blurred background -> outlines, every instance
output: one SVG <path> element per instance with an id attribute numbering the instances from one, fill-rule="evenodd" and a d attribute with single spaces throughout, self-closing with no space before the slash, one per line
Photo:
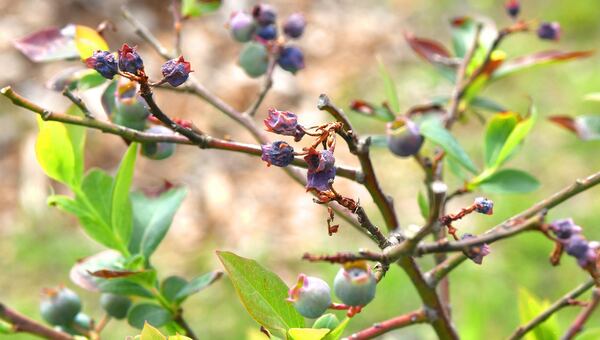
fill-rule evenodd
<path id="1" fill-rule="evenodd" d="M 139 189 L 159 188 L 165 180 L 190 188 L 170 232 L 152 260 L 163 276 L 177 274 L 189 278 L 221 267 L 213 251 L 219 249 L 256 259 L 291 284 L 300 271 L 332 282 L 337 266 L 301 262 L 303 252 L 321 253 L 373 248 L 372 243 L 342 221 L 340 231 L 330 238 L 326 231 L 326 211 L 278 168 L 268 168 L 255 157 L 179 146 L 175 156 L 166 161 L 138 160 L 134 186 Z M 449 19 L 461 15 L 481 15 L 493 19 L 500 28 L 510 23 L 500 0 L 287 1 L 273 0 L 281 19 L 294 12 L 303 12 L 308 20 L 307 32 L 297 44 L 305 51 L 307 68 L 294 76 L 277 68 L 274 86 L 255 118 L 260 123 L 269 107 L 294 111 L 307 126 L 330 119 L 316 110 L 318 94 L 326 93 L 347 112 L 350 100 L 360 98 L 376 102 L 386 99 L 375 61 L 379 55 L 393 75 L 403 108 L 430 101 L 432 97 L 449 94 L 452 85 L 411 52 L 401 33 L 409 30 L 420 36 L 433 37 L 450 47 Z M 0 98 L 0 267 L 0 300 L 39 320 L 38 304 L 42 288 L 64 283 L 84 296 L 84 311 L 98 319 L 102 314 L 95 294 L 76 288 L 67 277 L 74 261 L 103 249 L 81 233 L 77 220 L 45 204 L 51 191 L 68 192 L 45 176 L 35 160 L 34 147 L 36 132 L 34 115 Z M 496 243 L 481 267 L 469 261 L 450 274 L 453 318 L 463 339 L 500 339 L 511 333 L 519 324 L 517 292 L 523 286 L 539 297 L 553 301 L 588 278 L 572 258 L 564 258 L 560 267 L 552 267 L 547 259 L 553 244 L 538 234 L 523 234 L 509 241 Z M 78 62 L 33 64 L 12 47 L 12 41 L 38 29 L 75 23 L 93 27 L 109 18 L 118 29 L 106 35 L 113 51 L 123 43 L 137 44 L 149 72 L 157 77 L 162 60 L 121 17 L 120 7 L 124 4 L 169 47 L 173 46 L 172 23 L 167 1 L 68 0 L 0 0 L 0 86 L 10 85 L 40 105 L 60 111 L 68 107 L 68 100 L 43 86 L 53 74 Z M 541 118 L 511 166 L 536 174 L 543 186 L 533 194 L 488 196 L 496 202 L 494 216 L 470 216 L 456 225 L 462 232 L 480 233 L 575 180 L 599 170 L 598 142 L 585 142 Z M 483 93 L 514 111 L 525 113 L 531 97 L 543 118 L 553 114 L 573 115 L 600 112 L 600 103 L 582 100 L 586 94 L 600 91 L 598 57 L 536 69 L 501 80 Z M 251 8 L 255 1 L 225 1 L 219 12 L 187 21 L 183 30 L 184 55 L 191 63 L 196 75 L 210 90 L 241 111 L 253 101 L 262 81 L 248 78 L 236 64 L 241 45 L 233 41 L 224 26 L 231 11 Z M 600 41 L 600 4 L 595 0 L 568 1 L 522 0 L 522 18 L 561 22 L 564 31 L 560 43 L 541 42 L 532 34 L 518 34 L 501 45 L 510 57 L 554 47 L 566 50 L 595 49 Z M 189 322 L 202 339 L 241 339 L 256 331 L 257 325 L 244 310 L 227 278 L 188 300 L 184 306 Z M 398 159 L 383 149 L 374 149 L 373 159 L 385 191 L 393 196 L 402 226 L 422 223 L 415 194 L 422 189 L 422 175 L 412 159 Z M 393 267 L 379 287 L 376 299 L 350 323 L 349 332 L 419 307 L 417 295 L 400 269 Z M 211 135 L 253 143 L 251 136 L 225 116 L 195 97 L 159 91 L 156 99 L 171 116 L 189 118 Z M 600 239 L 599 189 L 593 189 L 550 211 L 549 219 L 573 217 L 589 239 Z M 119 138 L 90 131 L 86 155 L 87 167 L 100 167 L 113 174 L 126 147 Z M 483 123 L 473 118 L 453 131 L 477 164 L 482 165 Z M 365 190 L 344 179 L 338 179 L 338 190 L 351 197 L 358 197 L 377 223 L 382 221 Z M 387 334 L 384 339 L 434 339 L 430 326 L 422 325 Z M 383 134 L 384 124 L 349 113 L 360 133 Z M 110 322 L 105 339 L 119 339 L 138 333 L 124 322 Z M 564 331 L 579 310 L 575 307 L 562 310 L 557 318 Z M 471 203 L 475 194 L 456 198 L 449 207 L 452 212 Z M 84 98 L 96 112 L 100 112 L 98 92 L 89 91 Z M 337 162 L 357 166 L 355 160 L 339 147 Z M 422 258 L 421 265 L 429 269 L 432 261 Z M 450 176 L 451 190 L 461 184 Z M 600 312 L 589 324 L 600 323 Z"/>

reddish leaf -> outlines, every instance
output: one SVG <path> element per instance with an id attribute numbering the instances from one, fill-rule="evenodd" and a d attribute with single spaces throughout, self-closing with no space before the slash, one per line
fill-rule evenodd
<path id="1" fill-rule="evenodd" d="M 575 51 L 567 52 L 552 50 L 548 51 L 543 51 L 520 57 L 504 62 L 504 64 L 493 73 L 493 78 L 498 78 L 514 72 L 534 66 L 556 62 L 566 61 L 584 58 L 591 56 L 594 52 L 592 51 Z"/>
<path id="2" fill-rule="evenodd" d="M 424 59 L 432 63 L 439 63 L 441 58 L 450 58 L 451 56 L 447 49 L 440 43 L 434 40 L 423 38 L 417 37 L 413 34 L 409 32 L 405 32 L 404 35 L 405 38 L 414 52 Z"/>
<path id="3" fill-rule="evenodd" d="M 97 285 L 97 279 L 89 273 L 92 272 L 103 269 L 108 268 L 116 269 L 117 265 L 123 261 L 123 257 L 119 252 L 112 250 L 106 250 L 94 255 L 78 260 L 76 264 L 71 268 L 70 275 L 71 281 L 77 285 L 87 290 L 94 291 L 98 291 L 99 289 Z"/>
<path id="4" fill-rule="evenodd" d="M 88 271 L 89 274 L 95 277 L 111 279 L 112 278 L 119 278 L 126 277 L 141 273 L 141 272 L 130 271 L 124 270 L 113 270 L 104 269 L 91 272 L 93 271 Z"/>
<path id="5" fill-rule="evenodd" d="M 548 118 L 548 119 L 553 122 L 564 128 L 577 134 L 578 132 L 573 118 L 568 116 L 552 116 Z"/>
<path id="6" fill-rule="evenodd" d="M 40 62 L 75 58 L 79 56 L 74 40 L 75 32 L 75 25 L 68 25 L 61 29 L 54 27 L 48 28 L 35 32 L 13 42 L 16 48 L 31 60 L 35 62 Z"/>

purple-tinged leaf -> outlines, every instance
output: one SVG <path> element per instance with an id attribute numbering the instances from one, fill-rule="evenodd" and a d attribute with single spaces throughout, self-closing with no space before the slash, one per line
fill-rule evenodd
<path id="1" fill-rule="evenodd" d="M 585 141 L 596 140 L 600 140 L 600 115 L 581 115 L 576 117 L 562 116 L 553 116 L 548 118 L 549 120 L 574 133 L 580 138 Z"/>
<path id="2" fill-rule="evenodd" d="M 54 27 L 44 29 L 30 34 L 13 42 L 16 48 L 20 51 L 33 62 L 44 62 L 58 60 L 78 58 L 79 54 L 74 39 L 77 26 L 70 24 L 61 29 Z"/>
<path id="3" fill-rule="evenodd" d="M 543 51 L 505 61 L 502 66 L 495 70 L 492 76 L 493 79 L 497 79 L 513 73 L 519 71 L 535 66 L 558 62 L 567 61 L 585 58 L 590 56 L 595 52 L 591 51 L 575 51 L 567 52 L 552 50 L 547 51 Z"/>
<path id="4" fill-rule="evenodd" d="M 447 49 L 440 43 L 435 40 L 417 37 L 413 34 L 409 32 L 405 32 L 404 35 L 405 38 L 414 52 L 422 58 L 432 63 L 437 64 L 441 62 L 445 59 L 451 58 L 451 56 Z"/>

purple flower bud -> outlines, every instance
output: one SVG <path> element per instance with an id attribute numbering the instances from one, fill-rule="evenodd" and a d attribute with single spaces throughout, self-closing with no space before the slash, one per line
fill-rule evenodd
<path id="1" fill-rule="evenodd" d="M 560 39 L 561 32 L 561 28 L 559 23 L 557 22 L 543 22 L 545 23 L 541 23 L 539 27 L 538 26 L 537 34 L 540 39 L 550 40 L 554 40 L 556 41 Z"/>
<path id="2" fill-rule="evenodd" d="M 587 253 L 589 248 L 588 241 L 580 235 L 575 235 L 569 238 L 565 247 L 565 251 L 570 255 L 579 259 L 584 258 Z"/>
<path id="3" fill-rule="evenodd" d="M 229 25 L 230 25 L 231 33 L 234 39 L 240 42 L 247 42 L 251 40 L 255 31 L 256 27 L 252 17 L 248 14 L 243 12 L 237 12 L 232 14 Z"/>
<path id="4" fill-rule="evenodd" d="M 122 47 L 118 52 L 119 58 L 118 63 L 120 71 L 128 72 L 136 75 L 139 70 L 143 69 L 143 62 L 136 50 L 137 47 L 131 47 L 124 43 Z"/>
<path id="5" fill-rule="evenodd" d="M 256 34 L 256 35 L 265 40 L 272 40 L 276 38 L 277 36 L 277 26 L 274 24 L 269 24 L 271 25 L 262 26 L 257 29 Z"/>
<path id="6" fill-rule="evenodd" d="M 323 314 L 331 304 L 330 286 L 325 281 L 319 278 L 307 276 L 304 274 L 299 274 L 296 286 L 292 287 L 288 292 L 289 296 L 287 301 L 292 302 L 299 313 L 305 317 L 310 318 L 317 318 Z"/>
<path id="7" fill-rule="evenodd" d="M 284 33 L 291 38 L 299 38 L 303 33 L 306 25 L 306 21 L 304 17 L 301 13 L 294 13 L 287 18 L 283 26 Z"/>
<path id="8" fill-rule="evenodd" d="M 304 60 L 303 52 L 298 48 L 294 46 L 291 46 L 283 48 L 278 59 L 278 64 L 285 70 L 290 72 L 294 74 L 299 70 L 303 69 L 305 67 Z"/>
<path id="9" fill-rule="evenodd" d="M 266 26 L 275 23 L 277 14 L 275 10 L 272 6 L 265 4 L 259 4 L 255 6 L 252 11 L 252 14 L 257 23 L 262 26 Z"/>
<path id="10" fill-rule="evenodd" d="M 92 68 L 102 75 L 104 78 L 111 79 L 118 73 L 118 68 L 117 61 L 114 54 L 110 53 L 112 52 L 98 50 L 94 52 L 92 56 L 86 59 L 85 62 L 88 68 Z"/>
<path id="11" fill-rule="evenodd" d="M 465 255 L 477 264 L 482 264 L 483 258 L 491 253 L 491 249 L 488 244 L 484 244 L 477 246 L 472 246 L 469 250 L 464 252 Z M 460 239 L 465 240 L 476 238 L 473 234 L 465 233 Z"/>
<path id="12" fill-rule="evenodd" d="M 581 227 L 577 226 L 574 222 L 572 218 L 565 218 L 567 219 L 562 219 L 554 221 L 550 224 L 549 228 L 559 239 L 563 240 L 567 240 L 572 236 L 581 233 L 582 229 Z"/>
<path id="13" fill-rule="evenodd" d="M 505 5 L 505 7 L 507 14 L 513 18 L 517 17 L 520 11 L 520 4 L 518 0 L 508 0 Z"/>
<path id="14" fill-rule="evenodd" d="M 176 59 L 172 59 L 164 63 L 161 68 L 162 73 L 164 78 L 171 86 L 176 87 L 184 83 L 188 78 L 191 71 L 190 67 L 190 63 L 184 60 L 183 56 Z"/>
<path id="15" fill-rule="evenodd" d="M 262 155 L 261 159 L 266 162 L 269 166 L 274 165 L 280 167 L 285 167 L 291 163 L 294 158 L 294 149 L 290 145 L 283 141 L 276 141 L 271 144 L 261 145 Z"/>
<path id="16" fill-rule="evenodd" d="M 294 136 L 296 141 L 301 140 L 305 133 L 302 127 L 298 124 L 297 120 L 297 116 L 293 113 L 288 111 L 278 111 L 273 108 L 269 108 L 267 118 L 263 121 L 266 127 L 267 131 L 282 135 Z"/>
<path id="17" fill-rule="evenodd" d="M 308 165 L 307 180 L 307 190 L 314 189 L 320 191 L 325 191 L 330 190 L 330 182 L 335 178 L 336 170 L 334 165 L 335 163 L 335 158 L 331 150 L 318 151 L 312 148 L 308 150 L 308 154 L 304 158 Z"/>
<path id="18" fill-rule="evenodd" d="M 476 205 L 475 210 L 479 213 L 488 215 L 492 215 L 493 213 L 493 208 L 494 204 L 493 201 L 483 197 L 479 197 L 474 200 L 475 207 Z"/>

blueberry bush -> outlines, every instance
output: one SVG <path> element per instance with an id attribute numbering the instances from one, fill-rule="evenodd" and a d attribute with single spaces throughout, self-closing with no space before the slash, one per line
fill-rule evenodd
<path id="1" fill-rule="evenodd" d="M 239 47 L 238 65 L 249 78 L 262 78 L 261 88 L 245 111 L 236 110 L 205 87 L 193 74 L 204 71 L 184 58 L 183 25 L 221 9 L 221 1 L 175 0 L 169 6 L 173 20 L 174 48 L 168 48 L 124 6 L 122 14 L 141 39 L 165 60 L 160 70 L 147 66 L 137 47 L 127 42 L 111 47 L 106 40 L 112 33 L 104 22 L 96 28 L 73 24 L 60 29 L 48 28 L 15 40 L 15 47 L 34 63 L 70 59 L 77 67 L 68 69 L 50 82 L 50 88 L 61 92 L 71 103 L 63 112 L 46 109 L 7 85 L 0 92 L 15 105 L 36 114 L 39 131 L 34 148 L 38 163 L 48 177 L 68 189 L 48 196 L 48 204 L 77 218 L 79 227 L 105 250 L 74 262 L 69 274 L 70 283 L 43 289 L 39 322 L 0 302 L 0 334 L 26 333 L 50 339 L 101 339 L 106 327 L 119 327 L 120 321 L 140 330 L 131 339 L 199 339 L 212 324 L 192 324 L 187 321 L 186 300 L 195 293 L 208 291 L 217 280 L 230 280 L 243 307 L 256 322 L 256 337 L 299 340 L 369 339 L 389 334 L 402 336 L 405 327 L 426 323 L 438 339 L 458 339 L 462 333 L 453 320 L 453 309 L 464 305 L 451 302 L 449 273 L 461 266 L 486 265 L 487 256 L 506 256 L 494 250 L 494 242 L 507 242 L 523 232 L 539 233 L 553 248 L 548 261 L 557 267 L 566 256 L 565 266 L 575 265 L 590 278 L 551 304 L 526 289 L 519 293 L 520 324 L 509 337 L 543 339 L 596 338 L 600 329 L 587 322 L 600 301 L 600 243 L 586 238 L 586 231 L 568 216 L 548 221 L 548 211 L 600 183 L 600 172 L 578 180 L 479 234 L 461 224 L 477 215 L 494 215 L 495 202 L 485 196 L 529 193 L 542 183 L 524 168 L 509 167 L 543 117 L 584 140 L 600 139 L 600 117 L 592 115 L 546 117 L 538 112 L 533 98 L 521 114 L 486 96 L 485 89 L 496 81 L 538 66 L 589 58 L 593 52 L 551 49 L 510 57 L 502 48 L 505 41 L 524 34 L 557 45 L 561 37 L 560 23 L 524 18 L 519 0 L 508 0 L 502 9 L 507 14 L 498 27 L 488 19 L 472 16 L 454 17 L 449 24 L 452 48 L 439 41 L 403 31 L 405 42 L 426 64 L 452 83 L 452 92 L 411 107 L 402 107 L 394 80 L 381 60 L 378 64 L 386 98 L 383 102 L 360 98 L 348 104 L 354 115 L 349 116 L 324 94 L 315 99 L 316 107 L 331 118 L 314 125 L 286 107 L 264 108 L 262 104 L 273 85 L 274 71 L 296 75 L 307 66 L 300 42 L 311 23 L 299 11 L 283 19 L 275 7 L 265 3 L 231 13 L 225 27 Z M 286 282 L 274 271 L 235 252 L 214 249 L 223 267 L 187 279 L 179 275 L 165 275 L 152 256 L 164 239 L 187 192 L 196 188 L 167 183 L 158 192 L 135 188 L 133 178 L 138 156 L 168 163 L 174 154 L 198 152 L 185 146 L 247 154 L 263 161 L 268 169 L 280 168 L 306 189 L 306 199 L 323 206 L 322 229 L 334 244 L 341 229 L 350 227 L 373 243 L 369 249 L 314 253 L 289 249 L 299 260 L 329 263 L 338 273 L 327 278 L 299 273 L 296 282 Z M 416 163 L 420 174 L 404 174 L 424 183 L 415 194 L 413 209 L 420 210 L 421 221 L 400 227 L 401 213 L 383 187 L 378 167 L 395 166 L 375 163 L 371 156 L 374 148 Z M 255 141 L 245 142 L 211 136 L 199 127 L 202 123 L 180 118 L 155 100 L 163 90 L 198 97 L 248 131 Z M 85 166 L 87 131 L 91 129 L 118 136 L 128 146 L 115 173 Z M 370 304 L 379 298 L 377 286 L 390 280 L 395 270 L 406 274 L 420 303 L 417 307 L 390 301 L 386 320 L 370 319 Z M 472 119 L 482 120 L 481 160 L 473 160 L 452 131 L 456 124 L 470 124 Z M 75 290 L 93 291 L 105 316 L 92 317 Z M 580 312 L 564 330 L 556 324 L 555 314 L 567 306 L 579 306 Z M 378 128 L 377 134 L 361 134 L 353 121 L 355 117 L 372 121 Z M 81 94 L 96 90 L 104 112 L 92 111 Z M 471 203 L 454 210 L 447 204 L 467 194 L 477 195 Z M 365 197 L 351 197 L 339 180 L 364 188 Z M 373 325 L 349 333 L 348 328 L 358 318 L 368 319 Z M 354 159 L 359 166 L 343 165 L 338 159 Z M 578 300 L 586 291 L 593 291 L 590 299 Z M 274 205 L 286 197 L 273 197 Z"/>

